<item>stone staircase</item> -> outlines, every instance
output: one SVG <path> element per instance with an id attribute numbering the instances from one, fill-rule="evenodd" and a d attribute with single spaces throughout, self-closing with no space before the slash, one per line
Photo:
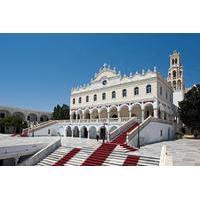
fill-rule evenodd
<path id="1" fill-rule="evenodd" d="M 132 151 L 128 153 L 126 149 L 123 148 L 119 145 L 117 145 L 108 156 L 103 152 L 105 151 L 99 151 L 103 149 L 102 148 L 86 147 L 79 148 L 67 147 L 63 146 L 59 148 L 43 160 L 36 165 L 39 166 L 158 166 L 159 164 L 159 158 L 142 156 L 132 155 Z M 109 147 L 107 151 L 111 151 L 111 147 Z M 94 156 L 95 153 L 97 155 L 98 152 L 98 157 Z M 107 143 L 106 148 L 108 144 Z M 112 147 L 114 146 L 113 144 Z"/>
<path id="2" fill-rule="evenodd" d="M 128 127 L 123 127 L 123 131 L 122 128 L 119 133 L 116 132 L 112 138 L 111 142 L 104 143 L 98 147 L 82 147 L 78 148 L 68 147 L 61 147 L 39 163 L 37 164 L 41 166 L 47 165 L 54 166 L 71 166 L 69 165 L 76 166 L 155 166 L 159 165 L 159 158 L 144 156 L 138 156 L 137 149 L 126 144 L 126 139 L 128 134 L 136 128 L 139 124 L 135 121 L 129 121 Z"/>

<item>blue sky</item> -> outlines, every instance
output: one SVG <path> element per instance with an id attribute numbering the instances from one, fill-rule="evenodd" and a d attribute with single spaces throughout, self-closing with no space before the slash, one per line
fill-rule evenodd
<path id="1" fill-rule="evenodd" d="M 167 78 L 167 74 L 169 63 L 169 54 L 175 49 L 181 53 L 182 57 L 182 62 L 185 72 L 185 81 L 187 87 L 200 82 L 200 34 L 0 34 L 0 105 L 12 106 L 47 111 L 51 111 L 56 104 L 69 104 L 69 100 L 71 87 L 90 82 L 89 81 L 104 63 L 107 63 L 114 67 L 114 66 L 123 73 L 129 74 L 129 72 L 142 71 L 142 68 L 147 69 L 156 66 L 163 76 Z"/>

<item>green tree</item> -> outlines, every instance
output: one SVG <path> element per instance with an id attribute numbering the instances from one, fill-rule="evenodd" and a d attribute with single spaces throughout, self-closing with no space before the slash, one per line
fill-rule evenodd
<path id="1" fill-rule="evenodd" d="M 56 120 L 60 120 L 69 119 L 70 117 L 69 115 L 70 109 L 68 105 L 63 104 L 62 107 L 59 105 L 55 106 L 54 108 L 53 115 L 53 119 Z"/>
<path id="2" fill-rule="evenodd" d="M 6 117 L 0 120 L 0 126 L 7 128 L 10 128 L 8 129 L 12 131 L 9 133 L 19 133 L 23 131 L 21 130 L 28 127 L 26 122 L 24 121 L 23 120 L 20 116 L 9 116 L 7 117 Z"/>
<path id="3" fill-rule="evenodd" d="M 185 94 L 185 97 L 183 101 L 179 103 L 179 115 L 182 122 L 189 128 L 190 128 L 195 131 L 200 132 L 200 84 L 199 84 L 195 86 Z"/>

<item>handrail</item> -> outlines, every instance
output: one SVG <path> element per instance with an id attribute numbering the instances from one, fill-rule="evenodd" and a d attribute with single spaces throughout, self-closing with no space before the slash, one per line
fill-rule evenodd
<path id="1" fill-rule="evenodd" d="M 164 120 L 160 119 L 150 116 L 146 119 L 138 126 L 129 133 L 127 135 L 127 143 L 129 143 L 138 133 L 138 128 L 140 131 L 144 128 L 151 122 L 158 122 L 163 123 L 167 124 L 165 123 L 171 124 L 171 123 Z"/>
<path id="2" fill-rule="evenodd" d="M 58 123 L 56 121 L 52 120 L 49 121 L 41 124 L 39 126 L 37 125 L 30 128 L 23 129 L 22 134 L 23 136 L 24 133 L 28 133 L 28 134 L 34 131 L 36 131 L 46 127 L 53 124 Z"/>
<path id="3" fill-rule="evenodd" d="M 145 126 L 151 122 L 152 116 L 150 116 L 146 119 L 134 129 L 130 132 L 127 134 L 127 143 L 129 143 L 138 133 L 138 129 L 141 131 Z"/>
<path id="4" fill-rule="evenodd" d="M 121 134 L 122 131 L 126 131 L 127 130 L 131 127 L 134 122 L 139 122 L 139 119 L 135 117 L 134 117 L 130 119 L 121 126 L 116 129 L 110 133 L 110 137 L 109 135 L 110 140 L 113 140 L 114 139 Z"/>

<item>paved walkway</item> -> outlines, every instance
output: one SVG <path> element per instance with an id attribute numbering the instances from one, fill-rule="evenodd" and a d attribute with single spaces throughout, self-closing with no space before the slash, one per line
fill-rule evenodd
<path id="1" fill-rule="evenodd" d="M 144 146 L 145 147 L 141 147 L 140 152 L 143 155 L 155 156 L 156 157 L 160 156 L 161 149 L 163 145 L 166 145 L 167 146 L 167 150 L 172 157 L 173 161 L 173 165 L 178 166 L 200 166 L 200 140 L 190 139 L 181 139 L 179 140 L 162 142 Z"/>

